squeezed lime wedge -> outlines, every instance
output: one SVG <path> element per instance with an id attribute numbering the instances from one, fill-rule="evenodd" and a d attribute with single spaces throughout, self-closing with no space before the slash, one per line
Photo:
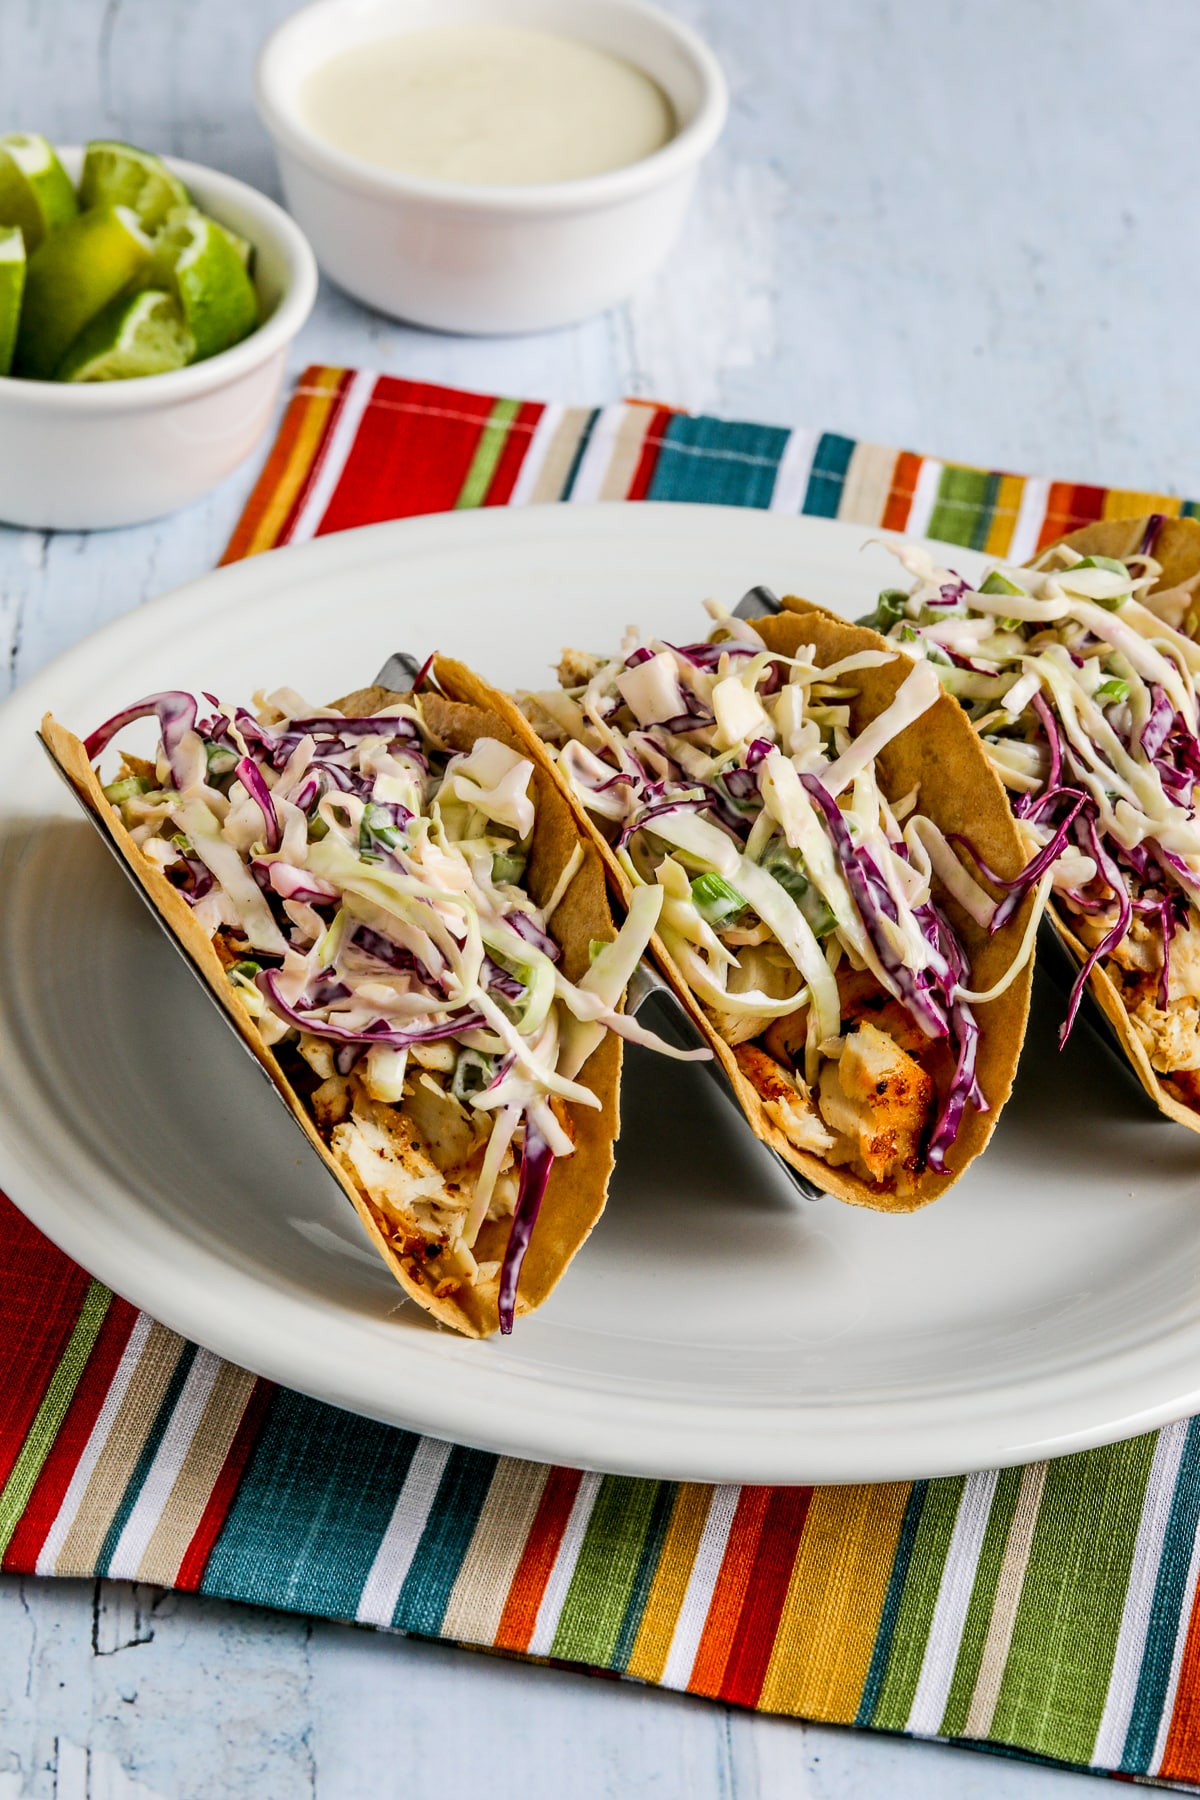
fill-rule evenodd
<path id="1" fill-rule="evenodd" d="M 195 345 L 175 298 L 162 290 L 148 289 L 131 296 L 118 296 L 85 326 L 55 370 L 56 379 L 71 382 L 98 382 L 154 375 L 181 368 L 192 360 Z"/>
<path id="2" fill-rule="evenodd" d="M 147 230 L 156 231 L 173 208 L 190 206 L 190 197 L 182 182 L 173 175 L 159 156 L 119 141 L 94 140 L 86 146 L 79 196 L 80 204 L 84 210 L 100 206 L 125 206 L 130 208 Z"/>
<path id="3" fill-rule="evenodd" d="M 23 234 L 17 226 L 0 227 L 0 376 L 6 376 L 11 368 L 19 323 L 26 271 L 26 258 Z"/>
<path id="4" fill-rule="evenodd" d="M 27 255 L 31 255 L 50 231 L 74 217 L 79 211 L 75 191 L 52 146 L 44 137 L 28 133 L 12 133 L 0 137 L 0 225 L 19 227 L 23 233 Z"/>
<path id="5" fill-rule="evenodd" d="M 139 279 L 151 263 L 152 244 L 132 210 L 108 206 L 85 211 L 52 232 L 29 260 L 14 361 L 14 373 L 37 379 L 52 379 L 60 360 L 87 324 L 111 301 Z"/>
<path id="6" fill-rule="evenodd" d="M 242 241 L 214 220 L 193 208 L 173 212 L 155 238 L 153 264 L 146 278 L 157 286 L 174 291 L 196 345 L 195 360 L 202 360 L 238 342 L 258 326 L 258 297 L 243 260 Z"/>

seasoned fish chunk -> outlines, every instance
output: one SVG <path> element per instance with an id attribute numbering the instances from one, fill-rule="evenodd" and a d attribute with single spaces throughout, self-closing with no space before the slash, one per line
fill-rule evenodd
<path id="1" fill-rule="evenodd" d="M 351 1113 L 333 1128 L 330 1140 L 332 1151 L 367 1196 L 399 1224 L 418 1234 L 417 1212 L 426 1213 L 431 1203 L 443 1195 L 446 1179 L 431 1158 L 413 1122 L 396 1108 L 378 1104 L 358 1093 Z"/>
<path id="2" fill-rule="evenodd" d="M 835 1139 L 822 1123 L 806 1086 L 757 1045 L 744 1043 L 737 1046 L 735 1054 L 739 1066 L 763 1100 L 766 1115 L 796 1147 L 820 1155 L 834 1148 Z"/>
<path id="3" fill-rule="evenodd" d="M 563 650 L 556 672 L 560 684 L 564 689 L 585 686 L 605 663 L 604 657 L 588 652 L 568 648 Z"/>
<path id="4" fill-rule="evenodd" d="M 881 987 L 878 980 L 868 970 L 854 971 L 844 964 L 838 971 L 838 983 L 843 1021 L 854 1023 L 869 1022 L 876 1026 L 904 1050 L 917 1053 L 929 1042 L 904 1007 Z"/>
<path id="5" fill-rule="evenodd" d="M 1129 972 L 1154 972 L 1161 966 L 1161 938 L 1157 926 L 1153 930 L 1142 918 L 1135 918 L 1129 931 L 1105 960 Z M 1100 943 L 1111 928 L 1116 916 L 1115 909 L 1111 915 L 1082 915 L 1071 920 L 1074 931 L 1089 949 Z"/>
<path id="6" fill-rule="evenodd" d="M 735 994 L 757 989 L 772 1000 L 782 1000 L 800 992 L 802 977 L 789 957 L 771 952 L 760 946 L 750 945 L 742 948 L 736 965 L 728 971 L 728 993 Z M 709 1015 L 717 1031 L 732 1048 L 761 1034 L 762 1020 L 750 1014 L 709 1010 Z"/>
<path id="7" fill-rule="evenodd" d="M 807 1004 L 781 1018 L 773 1020 L 762 1035 L 764 1045 L 769 1055 L 786 1068 L 795 1068 L 803 1065 L 807 1040 L 808 1018 L 808 1008 Z"/>
<path id="8" fill-rule="evenodd" d="M 820 1112 L 826 1124 L 851 1144 L 854 1156 L 878 1183 L 920 1172 L 924 1162 L 923 1152 L 936 1094 L 931 1076 L 885 1032 L 866 1021 L 846 1037 L 841 1057 L 822 1066 L 819 1093 Z"/>
<path id="9" fill-rule="evenodd" d="M 1130 1013 L 1131 1024 L 1145 1048 L 1153 1067 L 1161 1074 L 1200 1068 L 1200 1002 L 1191 997 L 1171 999 L 1166 1009 L 1158 1008 L 1155 993 L 1146 989 Z"/>
<path id="10" fill-rule="evenodd" d="M 435 1165 L 443 1172 L 462 1169 L 471 1159 L 475 1152 L 484 1148 L 487 1136 L 487 1123 L 468 1110 L 428 1074 L 417 1076 L 406 1095 L 404 1111 L 416 1127 Z"/>
<path id="11" fill-rule="evenodd" d="M 1187 927 L 1176 931 L 1170 944 L 1168 966 L 1168 1001 L 1186 1000 L 1200 1001 L 1200 922 L 1192 912 Z"/>

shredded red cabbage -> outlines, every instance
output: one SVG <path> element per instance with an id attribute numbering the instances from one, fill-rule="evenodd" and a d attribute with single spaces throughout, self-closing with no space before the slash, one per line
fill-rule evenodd
<path id="1" fill-rule="evenodd" d="M 636 831 L 645 827 L 655 819 L 676 812 L 705 810 L 709 804 L 708 798 L 680 799 L 663 800 L 646 808 L 623 828 L 617 840 L 617 848 L 623 848 Z"/>
<path id="2" fill-rule="evenodd" d="M 945 1172 L 945 1155 L 956 1139 L 966 1107 L 971 1103 L 980 1113 L 989 1110 L 988 1103 L 978 1084 L 976 1073 L 979 1029 L 970 1009 L 961 1001 L 950 1010 L 958 1051 L 955 1070 L 946 1101 L 935 1124 L 927 1154 L 927 1165 L 937 1173 Z"/>
<path id="3" fill-rule="evenodd" d="M 1028 892 L 1048 871 L 1061 855 L 1076 819 L 1089 805 L 1087 796 L 1074 790 L 1064 789 L 1058 792 L 1074 794 L 1073 804 L 1048 841 L 1015 878 L 1005 878 L 991 868 L 968 835 L 960 833 L 948 833 L 948 841 L 962 845 L 988 880 L 1007 891 L 995 910 L 989 930 L 994 933 L 1007 923 L 1019 908 Z"/>
<path id="4" fill-rule="evenodd" d="M 1052 789 L 1060 784 L 1063 755 L 1063 746 L 1058 723 L 1039 690 L 1033 695 L 1031 705 L 1041 722 L 1050 751 L 1051 765 L 1046 781 L 1046 787 Z"/>
<path id="5" fill-rule="evenodd" d="M 307 872 L 281 862 L 267 862 L 262 859 L 255 859 L 251 866 L 253 873 L 258 880 L 261 872 L 265 877 L 267 887 L 281 898 L 316 904 L 335 902 L 339 899 L 338 890 Z"/>
<path id="6" fill-rule="evenodd" d="M 1158 908 L 1163 941 L 1162 950 L 1162 965 L 1159 973 L 1158 1002 L 1160 1009 L 1166 1010 L 1169 1003 L 1169 965 L 1170 947 L 1176 925 L 1175 912 L 1170 900 L 1164 899 Z"/>
<path id="7" fill-rule="evenodd" d="M 514 1002 L 518 1000 L 526 993 L 526 985 L 516 975 L 497 964 L 491 957 L 485 954 L 482 967 L 484 984 L 487 989 L 500 994 L 504 998 Z"/>
<path id="8" fill-rule="evenodd" d="M 1149 759 L 1156 759 L 1171 731 L 1174 709 L 1167 695 L 1161 686 L 1156 684 L 1151 687 L 1152 703 L 1150 715 L 1140 735 L 1141 746 Z"/>
<path id="9" fill-rule="evenodd" d="M 445 1040 L 485 1026 L 487 1021 L 477 1012 L 461 1013 L 447 1018 L 438 1024 L 412 1030 L 390 1025 L 383 1019 L 357 1030 L 352 1030 L 325 1022 L 314 1021 L 302 1011 L 288 1005 L 280 995 L 278 973 L 274 970 L 262 970 L 255 979 L 256 984 L 279 1016 L 309 1034 L 341 1043 L 365 1045 L 382 1044 L 394 1048 L 407 1048 L 414 1044 Z"/>
<path id="10" fill-rule="evenodd" d="M 164 869 L 165 878 L 179 891 L 190 904 L 195 905 L 211 891 L 214 885 L 214 878 L 206 866 L 196 858 L 183 856 Z"/>
<path id="11" fill-rule="evenodd" d="M 815 775 L 803 772 L 799 778 L 824 815 L 857 911 L 880 964 L 893 982 L 903 1002 L 925 1035 L 932 1038 L 943 1038 L 949 1035 L 949 1023 L 944 1010 L 928 992 L 921 988 L 881 925 L 881 910 L 851 839 L 840 808 Z"/>
<path id="12" fill-rule="evenodd" d="M 260 811 L 264 821 L 266 846 L 270 852 L 278 849 L 282 835 L 277 812 L 271 793 L 257 765 L 248 757 L 243 757 L 237 763 L 235 773 Z"/>
<path id="13" fill-rule="evenodd" d="M 526 1112 L 524 1137 L 518 1194 L 501 1271 L 498 1301 L 500 1329 L 505 1336 L 513 1330 L 519 1277 L 554 1163 L 554 1156 L 530 1114 Z"/>
<path id="14" fill-rule="evenodd" d="M 676 735 L 685 735 L 691 732 L 711 727 L 715 722 L 714 716 L 702 710 L 686 712 L 664 721 L 659 722 L 662 729 Z"/>
<path id="15" fill-rule="evenodd" d="M 757 799 L 759 792 L 758 778 L 753 767 L 727 769 L 719 778 L 726 791 L 735 802 L 747 801 Z"/>
<path id="16" fill-rule="evenodd" d="M 717 668 L 721 656 L 740 657 L 751 657 L 760 653 L 761 646 L 730 641 L 715 644 L 703 643 L 680 646 L 668 643 L 666 646 L 695 667 L 706 669 Z"/>
<path id="17" fill-rule="evenodd" d="M 367 715 L 358 717 L 321 717 L 291 720 L 286 727 L 287 734 L 299 738 L 305 736 L 351 739 L 367 736 L 379 736 L 390 741 L 403 740 L 419 745 L 420 737 L 415 724 L 408 718 L 389 715 Z"/>
<path id="18" fill-rule="evenodd" d="M 1116 924 L 1090 952 L 1080 970 L 1071 993 L 1067 1014 L 1059 1033 L 1060 1048 L 1065 1046 L 1074 1024 L 1088 978 L 1098 962 L 1121 942 L 1129 928 L 1132 917 L 1132 906 L 1129 891 L 1117 865 L 1107 854 L 1092 818 L 1087 815 L 1086 826 L 1090 849 L 1102 878 L 1117 901 L 1119 910 Z"/>
<path id="19" fill-rule="evenodd" d="M 534 919 L 528 914 L 517 910 L 506 915 L 505 922 L 515 933 L 555 963 L 561 959 L 562 951 L 557 942 L 539 927 Z"/>
<path id="20" fill-rule="evenodd" d="M 142 718 L 157 715 L 165 754 L 177 787 L 185 786 L 189 773 L 180 760 L 180 747 L 184 736 L 195 728 L 197 708 L 194 696 L 182 691 L 163 691 L 145 698 L 114 715 L 95 730 L 83 741 L 88 760 L 94 762 L 116 734 L 128 724 Z"/>

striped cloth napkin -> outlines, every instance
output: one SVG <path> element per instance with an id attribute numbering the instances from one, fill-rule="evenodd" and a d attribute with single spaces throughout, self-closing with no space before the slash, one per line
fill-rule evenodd
<path id="1" fill-rule="evenodd" d="M 124 1577 L 587 1666 L 767 1711 L 958 1740 L 1185 1787 L 1200 1784 L 1200 1420 L 1045 1465 L 884 1486 L 774 1489 L 631 1480 L 524 1463 L 388 1429 L 270 1385 L 186 1342 L 89 1279 L 0 1197 L 0 1560 L 7 1571 Z M 605 498 L 709 501 L 813 514 L 926 534 L 1020 560 L 1063 532 L 1103 516 L 1200 511 L 1175 499 L 967 469 L 825 433 L 724 422 L 631 402 L 595 410 L 475 395 L 357 372 L 315 367 L 305 374 L 227 556 L 233 558 L 372 521 L 459 507 Z"/>

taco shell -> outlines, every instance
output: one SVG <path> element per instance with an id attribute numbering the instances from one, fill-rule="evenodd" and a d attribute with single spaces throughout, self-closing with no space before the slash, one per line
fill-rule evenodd
<path id="1" fill-rule="evenodd" d="M 1151 1063 L 1146 1047 L 1134 1028 L 1120 988 L 1102 962 L 1095 964 L 1088 985 L 1145 1091 L 1166 1116 L 1193 1132 L 1200 1133 L 1200 1111 L 1182 1101 Z M 1181 619 L 1194 607 L 1200 614 L 1200 521 L 1189 518 L 1164 518 L 1156 528 L 1150 553 L 1163 567 L 1150 595 L 1177 592 L 1184 607 Z M 1139 553 L 1153 522 L 1149 515 L 1132 520 L 1103 520 L 1057 540 L 1084 555 L 1103 555 L 1123 560 Z M 1047 909 L 1047 918 L 1077 967 L 1082 967 L 1089 952 L 1073 931 L 1064 912 L 1052 904 Z"/>
<path id="2" fill-rule="evenodd" d="M 848 1203 L 888 1212 L 912 1212 L 941 1196 L 985 1147 L 1012 1086 L 1028 1015 L 1032 968 L 1028 964 L 998 998 L 974 1008 L 980 1029 L 978 1072 L 990 1111 L 967 1110 L 943 1174 L 926 1169 L 906 1191 L 868 1181 L 845 1166 L 831 1166 L 813 1153 L 797 1148 L 768 1116 L 762 1096 L 704 1012 L 663 943 L 656 936 L 651 947 L 663 974 L 700 1028 L 719 1061 L 756 1135 L 822 1190 Z M 1002 786 L 956 701 L 944 693 L 933 707 L 889 745 L 880 759 L 884 790 L 895 799 L 919 784 L 922 807 L 944 832 L 965 832 L 992 868 L 1014 877 L 1026 861 Z M 769 649 L 790 656 L 801 644 L 814 644 L 818 662 L 825 665 L 862 650 L 896 649 L 875 633 L 801 599 L 788 596 L 782 614 L 752 621 Z M 987 991 L 1010 965 L 1020 945 L 1033 901 L 1028 897 L 1013 919 L 992 937 L 943 893 L 940 898 L 971 958 L 973 987 Z M 858 695 L 850 704 L 856 732 L 888 706 L 913 665 L 901 652 L 886 666 L 855 673 Z M 561 785 L 581 828 L 587 831 L 605 858 L 613 888 L 627 906 L 631 890 L 626 872 L 578 799 L 560 775 Z M 504 715 L 524 742 L 536 741 L 536 732 L 512 701 L 505 700 Z"/>
<path id="3" fill-rule="evenodd" d="M 47 713 L 39 733 L 45 749 L 82 806 L 136 878 L 163 925 L 216 998 L 316 1152 L 347 1195 L 374 1247 L 405 1292 L 440 1323 L 473 1338 L 487 1336 L 498 1328 L 499 1273 L 472 1285 L 441 1281 L 421 1257 L 409 1253 L 385 1214 L 323 1140 L 303 1099 L 241 1005 L 211 939 L 196 920 L 185 898 L 140 851 L 104 794 L 81 741 Z M 600 1109 L 567 1105 L 574 1154 L 555 1160 L 536 1225 L 521 1268 L 516 1307 L 518 1317 L 534 1309 L 547 1297 L 603 1212 L 619 1126 L 620 1038 L 608 1031 L 578 1076 L 600 1099 Z M 523 886 L 537 904 L 546 901 L 581 839 L 579 827 L 542 747 L 531 734 L 514 730 L 499 696 L 462 666 L 437 659 L 433 670 L 444 694 L 422 693 L 421 707 L 429 727 L 454 751 L 468 751 L 479 737 L 493 737 L 533 759 L 537 818 Z M 615 934 L 602 857 L 585 837 L 583 863 L 553 915 L 549 930 L 564 952 L 561 966 L 568 979 L 578 980 L 589 968 L 589 943 Z M 333 703 L 349 716 L 362 716 L 407 697 L 378 687 L 364 689 Z M 502 1261 L 510 1227 L 508 1219 L 484 1222 L 475 1244 L 478 1261 Z"/>

